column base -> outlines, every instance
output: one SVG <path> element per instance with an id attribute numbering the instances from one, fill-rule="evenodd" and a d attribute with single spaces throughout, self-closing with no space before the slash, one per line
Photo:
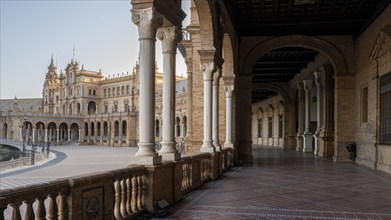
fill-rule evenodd
<path id="1" fill-rule="evenodd" d="M 206 140 L 204 140 L 200 150 L 202 152 L 214 153 L 215 151 L 215 149 L 212 143 L 212 140 L 204 141 Z"/>
<path id="2" fill-rule="evenodd" d="M 224 148 L 230 148 L 234 149 L 234 144 L 232 143 L 225 143 L 224 146 Z"/>
<path id="3" fill-rule="evenodd" d="M 133 156 L 132 159 L 132 164 L 145 165 L 157 165 L 162 164 L 162 156 Z"/>
<path id="4" fill-rule="evenodd" d="M 167 161 L 178 161 L 182 158 L 181 157 L 180 153 L 176 152 L 172 153 L 165 153 L 159 154 L 162 158 L 162 160 Z"/>
<path id="5" fill-rule="evenodd" d="M 317 156 L 319 151 L 319 143 L 318 145 L 319 141 L 319 133 L 317 132 L 313 135 L 314 141 L 314 152 L 313 152 L 315 156 Z"/>
<path id="6" fill-rule="evenodd" d="M 220 147 L 219 143 L 213 143 L 213 145 L 215 149 L 216 152 L 220 152 L 221 150 L 221 145 Z"/>
<path id="7" fill-rule="evenodd" d="M 307 132 L 303 134 L 303 152 L 312 152 L 313 150 L 312 146 L 313 142 L 312 137 L 313 139 L 313 134 L 309 132 Z"/>

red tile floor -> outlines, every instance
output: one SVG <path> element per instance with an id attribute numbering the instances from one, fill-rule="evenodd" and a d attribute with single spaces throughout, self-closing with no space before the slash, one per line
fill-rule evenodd
<path id="1" fill-rule="evenodd" d="M 251 166 L 236 167 L 225 173 L 220 179 L 208 183 L 196 190 L 184 196 L 184 200 L 170 209 L 171 215 L 166 219 L 391 219 L 391 176 L 383 173 L 379 173 L 364 167 L 350 163 L 335 163 L 330 160 L 315 157 L 311 154 L 287 150 L 254 146 L 253 151 L 255 163 Z"/>

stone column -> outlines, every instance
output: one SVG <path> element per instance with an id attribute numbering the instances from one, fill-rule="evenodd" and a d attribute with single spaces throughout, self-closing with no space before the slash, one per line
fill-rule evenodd
<path id="1" fill-rule="evenodd" d="M 123 120 L 119 119 L 119 123 L 118 136 L 118 146 L 122 146 L 122 121 Z"/>
<path id="2" fill-rule="evenodd" d="M 71 130 L 72 129 L 68 128 L 68 142 L 72 141 L 71 140 Z"/>
<path id="3" fill-rule="evenodd" d="M 59 142 L 60 140 L 60 129 L 56 129 L 56 134 L 57 140 L 55 141 Z"/>
<path id="4" fill-rule="evenodd" d="M 216 151 L 221 151 L 221 149 L 219 137 L 219 81 L 221 77 L 221 70 L 219 69 L 213 73 L 213 89 L 212 94 L 213 92 L 212 102 L 212 106 L 213 110 L 212 115 L 212 128 L 213 128 L 212 132 L 213 140 L 213 144 L 215 148 Z"/>
<path id="5" fill-rule="evenodd" d="M 303 147 L 303 152 L 312 152 L 312 146 L 313 142 L 312 137 L 313 134 L 310 131 L 310 96 L 312 85 L 312 80 L 303 80 L 304 89 L 305 93 L 305 127 L 303 137 L 304 146 Z"/>
<path id="6" fill-rule="evenodd" d="M 176 91 L 175 82 L 175 76 L 176 50 L 178 41 L 180 41 L 182 36 L 179 28 L 174 26 L 175 27 L 170 27 L 160 28 L 157 33 L 157 38 L 162 41 L 163 64 L 163 107 L 162 111 L 163 123 L 163 133 L 161 142 L 162 148 L 159 152 L 163 160 L 172 160 L 176 161 L 180 159 L 180 155 L 174 146 L 176 145 L 175 138 L 175 103 L 176 105 L 175 96 Z"/>
<path id="7" fill-rule="evenodd" d="M 323 125 L 322 117 L 323 113 L 322 104 L 323 100 L 322 93 L 322 76 L 323 74 L 321 72 L 317 71 L 318 72 L 314 72 L 315 77 L 315 81 L 317 89 L 317 129 L 314 135 L 315 142 L 314 145 L 315 146 L 314 151 L 314 155 L 318 155 L 319 147 L 319 135 L 321 131 L 321 128 Z"/>
<path id="8" fill-rule="evenodd" d="M 154 133 L 155 101 L 155 41 L 157 28 L 162 25 L 162 17 L 156 12 L 154 8 L 149 8 L 145 9 L 132 9 L 132 21 L 138 26 L 140 47 L 139 54 L 140 63 L 139 64 L 140 81 L 139 104 L 139 144 L 138 142 L 139 149 L 134 158 L 136 163 L 150 165 L 161 164 L 162 157 L 158 156 L 155 150 Z"/>
<path id="9" fill-rule="evenodd" d="M 298 104 L 297 109 L 298 113 L 297 114 L 298 127 L 296 137 L 296 151 L 302 151 L 303 147 L 303 124 L 303 104 L 302 106 L 304 95 L 303 88 L 303 84 L 299 83 L 297 86 L 298 95 L 297 106 Z"/>
<path id="10" fill-rule="evenodd" d="M 95 120 L 94 125 L 94 134 L 93 143 L 96 144 L 97 142 L 98 133 L 97 135 L 98 132 L 98 124 Z"/>
<path id="11" fill-rule="evenodd" d="M 45 132 L 44 135 L 44 141 L 47 142 L 48 142 L 48 130 L 46 127 L 44 131 Z"/>
<path id="12" fill-rule="evenodd" d="M 212 142 L 212 85 L 213 75 L 216 70 L 215 62 L 212 60 L 202 62 L 202 54 L 199 50 L 201 58 L 203 75 L 204 83 L 204 136 L 203 143 L 201 148 L 201 152 L 215 152 L 215 149 Z"/>
<path id="13" fill-rule="evenodd" d="M 19 136 L 20 138 L 19 137 L 20 141 L 23 141 L 22 128 L 20 128 L 19 131 Z"/>
<path id="14" fill-rule="evenodd" d="M 36 130 L 34 127 L 32 130 L 32 142 L 35 142 L 35 134 Z"/>
<path id="15" fill-rule="evenodd" d="M 227 85 L 225 86 L 226 98 L 226 141 L 224 145 L 225 148 L 234 148 L 234 146 L 232 140 L 232 101 L 233 85 Z"/>
<path id="16" fill-rule="evenodd" d="M 79 131 L 78 130 L 79 133 L 78 140 L 80 143 L 81 139 L 81 135 L 82 131 L 80 128 Z"/>

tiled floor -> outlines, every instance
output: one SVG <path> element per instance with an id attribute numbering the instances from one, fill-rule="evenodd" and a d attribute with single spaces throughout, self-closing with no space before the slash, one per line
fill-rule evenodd
<path id="1" fill-rule="evenodd" d="M 226 173 L 219 180 L 207 183 L 197 190 L 186 195 L 183 201 L 172 207 L 170 211 L 172 215 L 168 219 L 391 219 L 391 182 L 390 175 L 381 174 L 369 169 L 350 163 L 337 163 L 295 151 L 258 147 L 254 147 L 253 153 L 255 162 L 253 166 L 237 167 Z"/>

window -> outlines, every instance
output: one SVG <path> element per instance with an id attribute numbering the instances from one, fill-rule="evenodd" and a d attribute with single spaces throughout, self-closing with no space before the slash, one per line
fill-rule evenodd
<path id="1" fill-rule="evenodd" d="M 107 97 L 107 89 L 104 89 L 104 97 Z"/>
<path id="2" fill-rule="evenodd" d="M 283 115 L 281 114 L 278 119 L 279 120 L 278 135 L 279 138 L 283 138 Z"/>
<path id="3" fill-rule="evenodd" d="M 104 104 L 104 113 L 108 113 L 108 104 L 106 101 Z"/>
<path id="4" fill-rule="evenodd" d="M 117 87 L 117 96 L 121 95 L 120 94 L 120 87 Z"/>
<path id="5" fill-rule="evenodd" d="M 379 90 L 380 96 L 380 132 L 379 139 L 380 137 L 379 143 L 384 144 L 391 145 L 391 72 L 380 78 L 380 92 Z"/>
<path id="6" fill-rule="evenodd" d="M 113 93 L 113 96 L 115 96 L 115 88 L 112 89 Z"/>
<path id="7" fill-rule="evenodd" d="M 123 85 L 121 88 L 121 95 L 124 95 L 125 93 L 125 87 Z"/>
<path id="8" fill-rule="evenodd" d="M 268 120 L 268 137 L 271 138 L 273 137 L 273 117 L 269 117 Z"/>
<path id="9" fill-rule="evenodd" d="M 362 112 L 361 117 L 361 122 L 366 123 L 368 120 L 368 87 L 366 87 L 362 89 L 362 103 L 361 105 L 362 109 L 361 114 Z"/>
<path id="10" fill-rule="evenodd" d="M 90 96 L 92 92 L 90 88 L 89 90 L 89 94 Z"/>
<path id="11" fill-rule="evenodd" d="M 108 91 L 108 95 L 110 98 L 111 94 L 111 88 L 109 88 Z"/>
<path id="12" fill-rule="evenodd" d="M 258 120 L 258 137 L 262 137 L 262 118 L 261 118 L 259 119 Z"/>
<path id="13" fill-rule="evenodd" d="M 57 94 L 56 98 L 56 102 L 60 101 L 59 100 L 59 96 Z"/>
<path id="14" fill-rule="evenodd" d="M 128 85 L 126 88 L 126 94 L 129 94 L 130 90 L 130 86 Z"/>
<path id="15" fill-rule="evenodd" d="M 95 97 L 96 94 L 96 90 L 93 90 L 93 94 Z"/>

